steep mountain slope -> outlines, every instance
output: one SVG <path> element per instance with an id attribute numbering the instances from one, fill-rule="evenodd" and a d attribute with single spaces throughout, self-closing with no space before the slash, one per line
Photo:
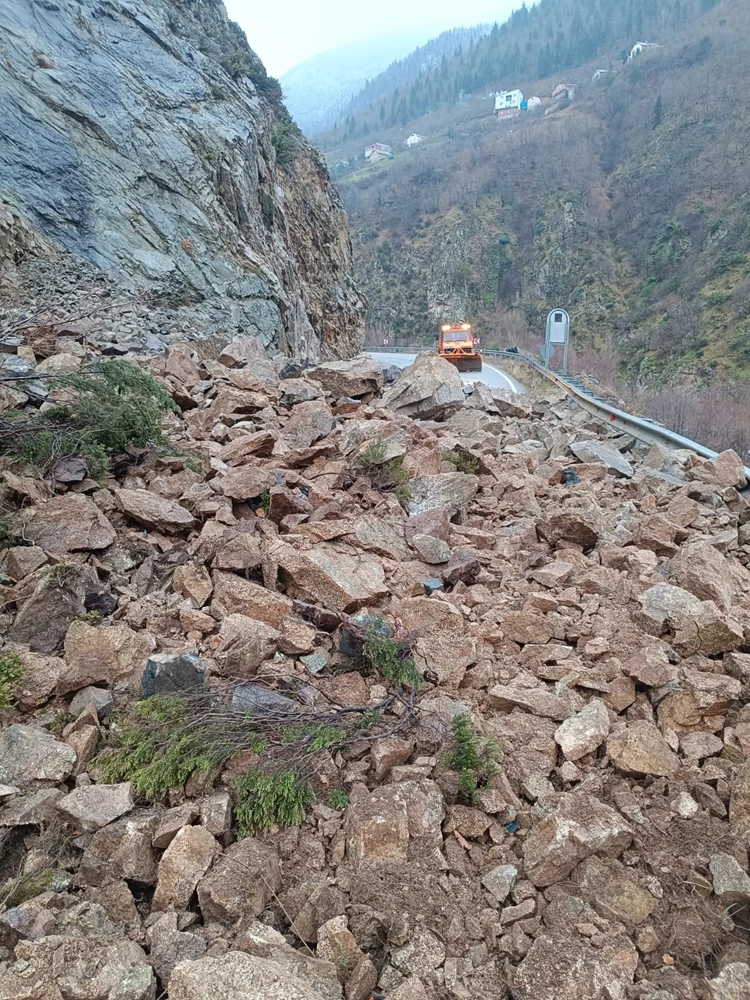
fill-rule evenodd
<path id="1" fill-rule="evenodd" d="M 200 304 L 195 315 L 198 330 L 251 333 L 291 354 L 310 357 L 350 355 L 361 344 L 363 301 L 351 277 L 351 251 L 345 217 L 319 155 L 305 143 L 282 105 L 279 84 L 268 76 L 238 27 L 227 20 L 221 0 L 193 4 L 187 0 L 58 0 L 10 0 L 0 7 L 0 197 L 42 234 L 62 247 L 74 260 L 93 265 L 128 289 L 147 290 L 156 301 Z"/>
<path id="2" fill-rule="evenodd" d="M 351 120 L 360 110 L 365 109 L 397 90 L 408 86 L 423 73 L 455 56 L 458 52 L 473 45 L 476 41 L 490 31 L 490 24 L 482 24 L 467 28 L 462 27 L 443 32 L 405 57 L 396 61 L 373 79 L 369 80 L 353 98 L 340 117 L 349 119 L 347 127 L 350 133 L 356 132 L 356 123 Z M 381 122 L 386 120 L 385 112 L 380 116 Z"/>
<path id="3" fill-rule="evenodd" d="M 395 60 L 399 59 L 424 42 L 430 33 L 428 28 L 416 28 L 360 41 L 319 54 L 294 67 L 282 76 L 280 81 L 290 113 L 305 133 L 310 135 L 333 126 L 340 117 L 352 98 L 371 78 L 376 77 Z"/>
<path id="4" fill-rule="evenodd" d="M 700 4 L 681 6 L 688 23 L 674 35 L 658 36 L 664 46 L 622 65 L 618 54 L 640 39 L 624 33 L 605 55 L 577 70 L 539 80 L 532 76 L 506 79 L 528 94 L 540 94 L 549 110 L 553 88 L 561 82 L 576 84 L 574 100 L 558 102 L 552 115 L 537 111 L 503 124 L 493 119 L 491 98 L 480 97 L 373 134 L 397 147 L 413 129 L 427 136 L 428 141 L 386 163 L 365 168 L 357 158 L 366 139 L 330 150 L 331 163 L 350 158 L 339 182 L 354 228 L 359 271 L 370 300 L 370 329 L 406 341 L 432 338 L 437 321 L 464 315 L 479 322 L 485 341 L 527 343 L 538 348 L 547 310 L 559 304 L 570 308 L 577 344 L 607 350 L 634 378 L 658 382 L 676 374 L 704 380 L 716 372 L 750 376 L 750 201 L 747 196 L 749 124 L 741 109 L 737 69 L 750 49 L 750 13 L 740 0 L 729 0 L 701 15 Z M 539 9 L 551 17 L 558 1 L 560 14 L 568 9 L 567 0 L 546 0 Z M 618 72 L 592 81 L 595 69 L 618 66 Z"/>

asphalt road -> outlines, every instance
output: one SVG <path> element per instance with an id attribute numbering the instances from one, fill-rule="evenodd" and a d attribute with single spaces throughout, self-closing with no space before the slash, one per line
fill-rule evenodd
<path id="1" fill-rule="evenodd" d="M 485 358 L 482 372 L 466 372 L 460 373 L 464 382 L 468 383 L 481 382 L 491 387 L 504 388 L 516 393 L 521 391 L 517 383 L 508 375 L 497 367 L 488 364 Z M 402 368 L 412 364 L 417 354 L 368 352 L 371 356 L 379 361 L 385 368 L 395 365 Z"/>

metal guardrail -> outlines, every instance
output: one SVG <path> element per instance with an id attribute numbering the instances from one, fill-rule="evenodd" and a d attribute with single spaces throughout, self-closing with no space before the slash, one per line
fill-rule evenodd
<path id="1" fill-rule="evenodd" d="M 707 459 L 715 459 L 718 453 L 694 441 L 676 433 L 649 419 L 638 417 L 621 410 L 602 397 L 593 393 L 575 376 L 567 375 L 546 367 L 530 355 L 519 352 L 481 350 L 483 357 L 488 357 L 518 361 L 534 369 L 536 373 L 545 378 L 573 397 L 581 406 L 593 415 L 607 422 L 616 429 L 633 437 L 637 440 L 649 444 L 661 444 L 673 448 L 690 450 Z M 421 345 L 417 347 L 389 347 L 380 353 L 420 353 L 431 349 Z M 750 482 L 750 467 L 744 466 L 745 475 Z"/>

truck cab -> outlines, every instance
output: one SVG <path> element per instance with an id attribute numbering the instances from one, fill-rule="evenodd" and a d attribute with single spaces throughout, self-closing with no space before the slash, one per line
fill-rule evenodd
<path id="1" fill-rule="evenodd" d="M 475 338 L 470 324 L 465 323 L 461 324 L 446 324 L 441 327 L 438 339 L 438 353 L 446 360 L 455 365 L 459 371 L 482 371 L 482 358 L 478 348 L 478 338 Z"/>

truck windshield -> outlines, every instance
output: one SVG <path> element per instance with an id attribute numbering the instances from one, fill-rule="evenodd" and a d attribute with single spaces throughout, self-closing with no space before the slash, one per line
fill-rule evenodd
<path id="1" fill-rule="evenodd" d="M 454 342 L 464 342 L 472 340 L 472 336 L 471 331 L 465 331 L 459 330 L 457 331 L 447 331 L 443 333 L 443 339 L 445 343 Z"/>

